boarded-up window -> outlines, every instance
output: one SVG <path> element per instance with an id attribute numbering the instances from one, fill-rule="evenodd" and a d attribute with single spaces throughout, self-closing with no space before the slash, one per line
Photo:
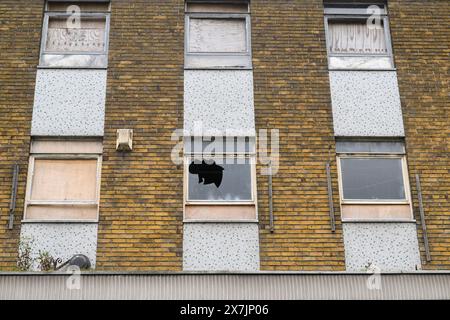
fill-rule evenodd
<path id="1" fill-rule="evenodd" d="M 40 59 L 40 66 L 46 67 L 65 68 L 106 68 L 108 60 L 107 58 L 109 38 L 109 24 L 110 18 L 109 5 L 109 1 L 95 2 L 85 1 L 59 2 L 47 1 L 46 9 L 43 20 Z"/>
<path id="2" fill-rule="evenodd" d="M 219 52 L 228 53 L 238 52 L 243 53 L 247 51 L 246 38 L 246 23 L 245 19 L 190 19 L 190 27 L 189 52 L 202 53 L 221 53 Z"/>
<path id="3" fill-rule="evenodd" d="M 101 159 L 101 142 L 85 141 L 83 146 L 83 141 L 36 141 L 32 143 L 27 190 L 25 214 L 27 220 L 97 220 L 99 192 L 99 178 Z"/>
<path id="4" fill-rule="evenodd" d="M 357 22 L 347 22 L 329 21 L 328 28 L 328 39 L 329 49 L 331 53 L 340 54 L 357 54 L 384 55 L 388 53 L 385 36 L 384 29 L 382 25 L 379 27 L 375 27 L 368 25 L 365 21 Z"/>
<path id="5" fill-rule="evenodd" d="M 224 3 L 212 2 L 207 3 L 188 2 L 186 7 L 185 54 L 185 67 L 189 69 L 247 69 L 252 67 L 251 56 L 250 25 L 249 5 L 247 1 L 236 1 Z"/>
<path id="6" fill-rule="evenodd" d="M 325 2 L 325 18 L 328 58 L 329 65 L 330 69 L 361 70 L 379 70 L 392 69 L 394 66 L 389 28 L 389 20 L 387 14 L 387 9 L 385 5 L 381 3 L 347 3 Z"/>
<path id="7" fill-rule="evenodd" d="M 74 53 L 87 52 L 103 52 L 105 49 L 105 25 L 106 19 L 103 17 L 84 17 L 80 19 L 80 24 L 75 26 L 71 24 L 71 21 L 66 18 L 58 17 L 50 17 L 48 24 L 48 32 L 46 40 L 46 52 L 65 53 L 70 52 Z"/>
<path id="8" fill-rule="evenodd" d="M 30 200 L 44 200 L 65 201 L 90 200 L 95 201 L 96 197 L 97 177 L 97 160 L 90 159 L 84 160 L 73 160 L 35 159 L 34 164 L 34 173 Z"/>

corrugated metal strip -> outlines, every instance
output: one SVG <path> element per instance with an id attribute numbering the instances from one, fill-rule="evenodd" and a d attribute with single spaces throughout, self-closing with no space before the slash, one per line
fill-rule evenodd
<path id="1" fill-rule="evenodd" d="M 230 299 L 234 300 L 311 299 L 423 299 L 450 299 L 450 273 L 434 274 L 381 274 L 381 290 L 369 290 L 367 284 L 368 274 L 333 274 L 328 274 L 166 274 L 90 274 L 81 276 L 81 290 L 70 290 L 65 286 L 69 275 L 36 275 L 0 274 L 0 300 L 15 299 L 134 299 L 191 300 Z"/>

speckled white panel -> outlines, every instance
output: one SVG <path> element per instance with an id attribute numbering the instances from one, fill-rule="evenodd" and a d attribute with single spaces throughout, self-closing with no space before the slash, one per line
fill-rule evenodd
<path id="1" fill-rule="evenodd" d="M 183 248 L 183 269 L 187 271 L 259 271 L 259 233 L 258 224 L 254 223 L 187 223 L 184 225 Z"/>
<path id="2" fill-rule="evenodd" d="M 226 133 L 226 131 L 237 131 L 243 135 L 253 136 L 255 133 L 255 121 L 253 87 L 253 75 L 252 71 L 237 70 L 186 70 L 184 74 L 184 129 L 193 132 L 196 125 L 200 123 L 203 130 L 203 135 L 218 135 L 217 130 L 221 133 Z"/>
<path id="3" fill-rule="evenodd" d="M 31 135 L 44 136 L 102 136 L 104 131 L 104 123 L 106 88 L 107 70 L 60 70 L 40 69 L 37 73 Z"/>
<path id="4" fill-rule="evenodd" d="M 21 229 L 21 238 L 28 237 L 32 242 L 32 256 L 37 258 L 39 251 L 47 251 L 55 258 L 61 258 L 64 263 L 66 261 L 76 254 L 85 254 L 89 259 L 94 268 L 96 260 L 97 238 L 97 233 L 98 225 L 94 223 L 23 223 Z"/>
<path id="5" fill-rule="evenodd" d="M 404 136 L 404 130 L 397 76 L 395 71 L 330 71 L 330 80 L 334 127 L 335 136 Z"/>
<path id="6" fill-rule="evenodd" d="M 346 271 L 364 271 L 369 264 L 375 265 L 383 271 L 413 271 L 420 268 L 421 264 L 416 227 L 416 223 L 343 223 L 343 232 L 345 249 Z"/>

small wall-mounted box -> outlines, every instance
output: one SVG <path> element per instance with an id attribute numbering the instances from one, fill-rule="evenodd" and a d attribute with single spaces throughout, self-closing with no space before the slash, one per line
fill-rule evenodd
<path id="1" fill-rule="evenodd" d="M 117 129 L 117 133 L 116 150 L 119 151 L 126 152 L 128 151 L 132 151 L 133 143 L 133 130 L 131 129 Z"/>

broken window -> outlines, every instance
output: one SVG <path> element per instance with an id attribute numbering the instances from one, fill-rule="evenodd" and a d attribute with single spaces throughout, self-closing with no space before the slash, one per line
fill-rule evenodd
<path id="1" fill-rule="evenodd" d="M 243 159 L 242 164 L 237 163 L 236 159 L 231 159 L 233 164 L 227 164 L 227 159 L 214 160 L 200 159 L 191 159 L 189 166 L 189 193 L 188 198 L 192 201 L 252 201 L 252 177 L 250 159 Z"/>
<path id="2" fill-rule="evenodd" d="M 187 193 L 187 202 L 203 201 L 212 202 L 250 202 L 254 201 L 254 186 L 253 182 L 254 178 L 254 140 L 247 137 L 226 139 L 217 137 L 210 140 L 204 140 L 201 138 L 187 138 L 185 143 L 186 161 L 187 184 L 188 188 Z"/>
<path id="3" fill-rule="evenodd" d="M 44 16 L 41 48 L 40 67 L 88 68 L 105 68 L 107 64 L 108 41 L 109 29 L 109 2 L 102 2 L 98 1 L 88 2 L 59 2 L 47 1 L 46 10 Z"/>

